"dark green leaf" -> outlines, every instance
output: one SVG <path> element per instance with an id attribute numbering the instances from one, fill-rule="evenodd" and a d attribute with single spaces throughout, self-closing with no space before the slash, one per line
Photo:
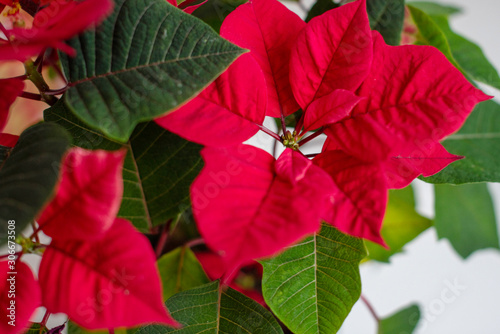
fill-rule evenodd
<path id="1" fill-rule="evenodd" d="M 184 328 L 178 329 L 157 325 L 147 326 L 139 330 L 136 334 L 163 334 L 170 333 L 187 334 L 210 333 L 216 334 L 221 333 L 233 334 L 240 333 L 265 334 L 283 333 L 280 326 L 270 312 L 251 299 L 230 288 L 225 291 L 219 286 L 219 282 L 215 281 L 197 288 L 181 292 L 171 297 L 165 304 L 172 315 Z"/>
<path id="2" fill-rule="evenodd" d="M 201 146 L 185 140 L 178 136 L 163 129 L 153 122 L 139 124 L 127 144 L 123 144 L 109 139 L 99 132 L 90 129 L 67 109 L 63 103 L 59 102 L 45 111 L 44 118 L 48 121 L 58 123 L 68 130 L 74 137 L 73 144 L 89 149 L 115 150 L 125 147 L 128 151 L 123 168 L 124 188 L 123 200 L 118 216 L 130 220 L 141 232 L 147 232 L 153 227 L 164 223 L 184 210 L 189 203 L 189 189 L 190 185 L 201 169 L 203 164 L 199 153 Z"/>
<path id="3" fill-rule="evenodd" d="M 500 182 L 500 154 L 497 153 L 500 146 L 500 105 L 493 101 L 486 101 L 478 104 L 463 126 L 457 133 L 450 136 L 442 143 L 449 152 L 466 157 L 464 159 L 454 162 L 439 173 L 433 176 L 427 178 L 423 178 L 424 181 L 434 183 L 445 183 L 458 184 L 487 181 L 492 182 Z"/>
<path id="4" fill-rule="evenodd" d="M 486 184 L 468 184 L 459 186 L 443 185 L 435 185 L 435 225 L 437 232 L 439 238 L 447 238 L 455 249 L 464 259 L 477 250 L 487 248 L 500 248 L 495 217 L 492 200 Z"/>
<path id="5" fill-rule="evenodd" d="M 262 262 L 264 270 L 262 284 L 264 298 L 275 315 L 293 332 L 297 334 L 328 333 L 336 333 L 360 295 L 361 291 L 361 284 L 359 272 L 359 262 L 367 255 L 362 240 L 345 235 L 329 225 L 323 224 L 320 232 L 287 249 L 278 256 Z"/>
<path id="6" fill-rule="evenodd" d="M 12 149 L 13 148 L 0 145 L 0 169 L 3 164 L 12 150 Z"/>
<path id="7" fill-rule="evenodd" d="M 193 14 L 195 16 L 199 18 L 212 27 L 215 31 L 219 31 L 223 21 L 231 12 L 235 10 L 238 6 L 247 2 L 246 0 L 208 0 L 205 4 L 197 9 Z"/>
<path id="8" fill-rule="evenodd" d="M 412 305 L 399 311 L 391 316 L 381 320 L 379 324 L 378 334 L 412 334 L 420 319 L 420 311 L 418 305 Z"/>
<path id="9" fill-rule="evenodd" d="M 432 16 L 433 21 L 438 25 L 445 35 L 449 44 L 454 58 L 460 66 L 463 71 L 472 79 L 492 86 L 500 90 L 500 77 L 496 70 L 483 53 L 480 47 L 468 40 L 452 31 L 449 25 L 448 19 L 444 16 Z"/>
<path id="10" fill-rule="evenodd" d="M 389 258 L 393 255 L 402 251 L 404 246 L 432 225 L 432 221 L 416 213 L 413 191 L 412 187 L 410 186 L 403 189 L 397 190 L 390 190 L 389 195 L 389 200 L 385 216 L 381 233 L 389 248 L 388 250 L 379 245 L 369 241 L 365 241 L 368 252 L 368 258 L 383 262 L 389 262 Z"/>
<path id="11" fill-rule="evenodd" d="M 337 8 L 341 5 L 336 3 L 331 0 L 317 0 L 316 2 L 309 11 L 305 21 L 308 22 L 313 18 L 322 14 L 332 9 Z"/>
<path id="12" fill-rule="evenodd" d="M 176 107 L 198 93 L 219 75 L 244 51 L 220 37 L 208 26 L 199 20 L 170 5 L 165 0 L 115 0 L 115 9 L 112 15 L 99 26 L 97 30 L 84 33 L 67 43 L 78 52 L 75 58 L 61 54 L 62 63 L 69 82 L 70 89 L 65 94 L 66 103 L 74 113 L 92 127 L 119 141 L 126 142 L 138 122 L 150 120 Z"/>
<path id="13" fill-rule="evenodd" d="M 371 28 L 380 32 L 384 38 L 385 42 L 390 45 L 399 45 L 403 26 L 405 6 L 404 5 L 404 0 L 371 0 L 367 2 L 367 10 Z"/>
<path id="14" fill-rule="evenodd" d="M 423 1 L 410 1 L 412 2 L 407 2 L 407 4 L 417 8 L 431 16 L 438 15 L 442 15 L 447 16 L 460 13 L 461 12 L 460 8 L 448 5 L 444 5 L 431 2 Z"/>
<path id="15" fill-rule="evenodd" d="M 63 156 L 68 148 L 71 140 L 68 132 L 58 125 L 50 123 L 43 123 L 32 126 L 22 133 L 17 144 L 3 165 L 0 171 L 0 244 L 4 244 L 7 240 L 8 221 L 13 220 L 18 235 L 32 221 L 34 220 L 41 210 L 52 197 L 59 174 L 60 166 Z"/>
<path id="16" fill-rule="evenodd" d="M 157 262 L 158 267 L 163 288 L 163 300 L 166 300 L 177 293 L 194 288 L 209 282 L 209 280 L 204 271 L 201 265 L 190 248 L 184 246 L 177 248 L 161 257 Z"/>

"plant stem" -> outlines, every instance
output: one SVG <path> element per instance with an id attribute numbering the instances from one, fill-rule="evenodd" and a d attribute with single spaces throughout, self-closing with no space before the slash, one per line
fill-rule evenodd
<path id="1" fill-rule="evenodd" d="M 378 323 L 380 323 L 380 319 L 370 302 L 368 301 L 364 295 L 361 295 L 360 298 L 364 303 L 365 304 L 372 315 L 377 322 Z"/>
<path id="2" fill-rule="evenodd" d="M 202 238 L 197 238 L 199 239 L 195 239 L 190 241 L 186 243 L 186 246 L 190 248 L 203 244 L 204 244 L 204 239 Z"/>
<path id="3" fill-rule="evenodd" d="M 320 135 L 324 132 L 324 128 L 322 127 L 316 131 L 316 132 L 311 135 L 310 135 L 299 142 L 299 146 L 301 146 L 307 143 Z"/>
<path id="4" fill-rule="evenodd" d="M 30 237 L 31 240 L 34 236 L 36 243 L 38 243 L 39 245 L 40 242 L 38 234 L 38 228 L 36 226 L 34 221 L 32 221 L 31 224 L 32 225 L 33 233 Z"/>
<path id="5" fill-rule="evenodd" d="M 46 324 L 51 314 L 51 313 L 46 310 L 46 311 L 42 320 L 40 324 L 40 329 L 44 329 L 42 328 L 46 327 Z"/>
<path id="6" fill-rule="evenodd" d="M 281 140 L 280 136 L 272 131 L 266 127 L 262 125 L 259 125 L 257 124 L 260 129 L 260 130 L 269 135 L 275 139 L 281 142 Z"/>
<path id="7" fill-rule="evenodd" d="M 170 219 L 163 227 L 160 233 L 160 236 L 157 244 L 155 250 L 157 260 L 162 254 L 164 248 L 168 239 L 170 227 L 172 220 Z"/>
<path id="8" fill-rule="evenodd" d="M 114 328 L 109 328 L 108 331 L 109 334 L 114 334 L 115 332 L 114 333 Z"/>
<path id="9" fill-rule="evenodd" d="M 32 100 L 38 101 L 42 101 L 42 95 L 28 92 L 23 92 L 18 96 L 20 97 Z"/>
<path id="10" fill-rule="evenodd" d="M 27 77 L 30 81 L 32 81 L 39 91 L 41 96 L 41 99 L 50 105 L 54 105 L 58 100 L 55 96 L 47 95 L 44 92 L 50 90 L 49 86 L 48 86 L 43 77 L 38 71 L 36 66 L 34 62 L 29 60 L 24 63 Z"/>

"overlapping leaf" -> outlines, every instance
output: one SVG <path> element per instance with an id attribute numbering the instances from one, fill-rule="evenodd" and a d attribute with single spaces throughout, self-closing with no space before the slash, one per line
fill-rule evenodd
<path id="1" fill-rule="evenodd" d="M 415 209 L 415 202 L 412 187 L 410 186 L 406 188 L 398 190 L 391 190 L 389 193 L 389 199 L 382 226 L 381 234 L 388 247 L 388 249 L 369 241 L 364 241 L 368 251 L 368 258 L 383 262 L 388 262 L 391 256 L 402 251 L 403 247 L 432 225 L 432 221 L 418 214 Z"/>
<path id="2" fill-rule="evenodd" d="M 268 116 L 280 117 L 282 111 L 286 117 L 299 109 L 290 88 L 289 74 L 289 62 L 291 50 L 300 31 L 304 28 L 305 24 L 297 15 L 289 10 L 277 0 L 255 0 L 240 6 L 224 20 L 221 29 L 221 35 L 231 41 L 244 48 L 251 50 L 251 55 L 256 59 L 264 74 L 267 85 L 268 97 Z M 274 19 L 278 15 L 280 20 Z"/>
<path id="3" fill-rule="evenodd" d="M 188 247 L 179 247 L 161 257 L 157 262 L 157 264 L 162 282 L 163 290 L 163 300 L 165 301 L 175 294 L 187 290 L 203 285 L 209 282 L 209 281 L 202 267 L 193 252 Z"/>
<path id="4" fill-rule="evenodd" d="M 493 248 L 500 249 L 497 227 L 492 200 L 488 190 L 486 184 L 468 184 L 459 186 L 443 185 L 435 185 L 435 192 L 436 196 L 435 209 L 436 214 L 435 221 L 435 225 L 437 232 L 439 238 L 447 238 L 455 249 L 464 259 L 477 250 L 488 248 Z"/>
<path id="5" fill-rule="evenodd" d="M 0 298 L 0 315 L 3 319 L 0 323 L 0 332 L 4 334 L 15 334 L 23 332 L 29 325 L 29 320 L 41 302 L 41 293 L 40 288 L 30 268 L 24 263 L 19 260 L 11 268 L 8 261 L 0 261 L 0 291 L 2 291 Z"/>
<path id="6" fill-rule="evenodd" d="M 301 334 L 324 333 L 336 333 L 361 293 L 361 284 L 359 270 L 359 262 L 365 257 L 366 253 L 362 240 L 345 235 L 327 224 L 323 224 L 320 232 L 288 248 L 281 254 L 274 258 L 261 262 L 264 268 L 263 281 L 263 292 L 265 300 L 271 309 L 286 326 L 294 333 Z"/>
<path id="7" fill-rule="evenodd" d="M 172 315 L 177 321 L 184 326 L 180 329 L 175 329 L 155 325 L 142 328 L 136 334 L 176 333 L 181 334 L 208 333 L 217 334 L 224 333 L 231 334 L 235 333 L 270 334 L 284 334 L 273 315 L 263 307 L 249 298 L 230 288 L 224 291 L 219 282 L 215 281 L 206 285 L 176 294 L 169 299 L 166 304 Z"/>
<path id="8" fill-rule="evenodd" d="M 45 111 L 44 116 L 46 121 L 58 123 L 68 130 L 74 137 L 73 144 L 89 149 L 118 150 L 125 147 L 128 151 L 125 159 L 123 172 L 124 188 L 122 203 L 118 216 L 128 219 L 141 231 L 147 232 L 154 226 L 162 224 L 184 210 L 189 202 L 189 186 L 202 167 L 202 160 L 198 153 L 201 148 L 199 145 L 189 142 L 161 128 L 152 122 L 139 125 L 127 144 L 122 144 L 107 138 L 101 133 L 90 129 L 67 110 L 63 103 L 60 102 Z"/>
<path id="9" fill-rule="evenodd" d="M 89 329 L 110 328 L 125 326 L 129 327 L 152 322 L 174 325 L 175 323 L 166 312 L 161 299 L 161 286 L 155 262 L 155 255 L 148 240 L 141 234 L 126 220 L 117 219 L 102 239 L 93 242 L 53 240 L 44 253 L 40 267 L 39 279 L 43 292 L 43 304 L 50 313 L 64 312 L 75 322 Z M 138 307 L 142 312 L 137 312 Z"/>
<path id="10" fill-rule="evenodd" d="M 371 28 L 381 33 L 386 43 L 390 45 L 399 45 L 403 26 L 405 6 L 404 8 L 405 0 L 371 0 L 367 2 L 367 11 L 370 21 Z"/>
<path id="11" fill-rule="evenodd" d="M 17 234 L 21 232 L 27 224 L 34 220 L 41 210 L 51 198 L 58 179 L 61 161 L 70 144 L 70 136 L 63 128 L 56 124 L 39 124 L 29 128 L 22 133 L 17 144 L 8 157 L 0 167 L 0 244 L 4 244 L 7 240 L 7 220 L 15 220 Z"/>
<path id="12" fill-rule="evenodd" d="M 101 150 L 97 151 L 89 151 L 74 147 L 68 154 L 63 163 L 61 179 L 56 196 L 43 211 L 37 221 L 43 231 L 54 239 L 69 239 L 92 240 L 101 238 L 112 225 L 118 212 L 123 194 L 122 168 L 126 151 L 110 152 Z"/>
<path id="13" fill-rule="evenodd" d="M 305 111 L 313 100 L 329 94 L 336 89 L 342 89 L 354 91 L 358 88 L 369 73 L 372 62 L 372 39 L 366 9 L 365 1 L 355 1 L 328 12 L 311 20 L 299 35 L 293 48 L 290 60 L 290 79 L 293 93 L 300 107 Z"/>
<path id="14" fill-rule="evenodd" d="M 251 260 L 271 255 L 308 234 L 314 233 L 319 228 L 320 220 L 331 203 L 334 187 L 332 180 L 322 169 L 314 165 L 300 153 L 289 149 L 284 152 L 277 161 L 266 152 L 252 146 L 242 145 L 236 147 L 226 148 L 206 148 L 201 152 L 207 164 L 191 187 L 191 195 L 194 215 L 200 232 L 209 246 L 216 251 L 222 251 L 230 270 Z"/>
<path id="15" fill-rule="evenodd" d="M 61 55 L 62 64 L 69 81 L 70 88 L 65 95 L 66 104 L 83 120 L 92 127 L 101 131 L 111 138 L 124 142 L 128 139 L 136 124 L 156 117 L 176 107 L 203 89 L 225 69 L 243 50 L 219 37 L 210 27 L 190 15 L 184 13 L 162 0 L 116 0 L 114 13 L 94 31 L 85 33 L 67 43 L 77 51 L 77 56 L 73 58 Z"/>

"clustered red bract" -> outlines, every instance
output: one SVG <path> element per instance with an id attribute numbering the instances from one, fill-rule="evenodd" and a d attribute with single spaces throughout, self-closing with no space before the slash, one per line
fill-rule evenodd
<path id="1" fill-rule="evenodd" d="M 448 153 L 439 141 L 459 128 L 477 103 L 490 98 L 471 85 L 461 73 L 435 48 L 428 46 L 388 46 L 379 33 L 370 29 L 365 0 L 360 0 L 341 6 L 313 19 L 307 24 L 276 0 L 255 0 L 240 6 L 224 20 L 220 35 L 250 52 L 241 57 L 221 76 L 197 97 L 174 112 L 156 120 L 159 125 L 188 139 L 207 146 L 201 153 L 206 165 L 191 187 L 193 210 L 199 229 L 207 244 L 225 258 L 228 278 L 238 268 L 257 258 L 268 257 L 319 229 L 322 219 L 345 233 L 385 245 L 380 233 L 386 205 L 388 189 L 405 187 L 419 175 L 428 176 L 436 173 L 460 157 Z M 280 137 L 286 148 L 278 159 L 258 148 L 242 144 L 260 129 L 270 133 L 261 125 L 265 116 L 284 118 L 300 109 L 304 112 L 294 131 Z M 310 160 L 300 152 L 300 146 L 308 141 L 306 134 L 313 130 L 328 135 L 321 153 Z"/>

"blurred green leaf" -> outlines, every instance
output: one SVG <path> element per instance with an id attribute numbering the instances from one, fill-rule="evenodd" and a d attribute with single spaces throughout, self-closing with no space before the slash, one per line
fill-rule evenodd
<path id="1" fill-rule="evenodd" d="M 413 305 L 401 310 L 394 314 L 380 321 L 378 329 L 378 334 L 411 334 L 415 329 L 420 319 L 421 314 L 418 305 Z"/>
<path id="2" fill-rule="evenodd" d="M 418 214 L 415 209 L 415 204 L 413 190 L 411 186 L 398 190 L 390 190 L 389 195 L 389 200 L 381 232 L 382 236 L 389 247 L 389 250 L 375 243 L 365 240 L 365 244 L 368 251 L 368 255 L 367 259 L 371 259 L 383 262 L 389 262 L 389 258 L 393 255 L 402 251 L 404 246 L 432 225 L 432 221 Z"/>
<path id="3" fill-rule="evenodd" d="M 157 325 L 146 326 L 140 329 L 136 334 L 162 334 L 171 333 L 186 334 L 209 333 L 226 333 L 230 334 L 237 333 L 268 334 L 282 334 L 283 331 L 271 313 L 262 306 L 251 299 L 232 289 L 220 287 L 218 280 L 199 287 L 178 293 L 170 298 L 165 304 L 173 318 L 184 326 L 179 329 Z"/>
<path id="4" fill-rule="evenodd" d="M 191 289 L 210 282 L 197 258 L 190 248 L 185 246 L 177 248 L 161 257 L 157 262 L 157 267 L 158 267 L 163 288 L 163 300 L 166 300 L 175 294 L 183 291 Z"/>
<path id="5" fill-rule="evenodd" d="M 62 127 L 56 124 L 40 123 L 25 130 L 21 135 L 16 145 L 9 156 L 0 167 L 0 246 L 7 242 L 8 221 L 15 221 L 15 229 L 18 236 L 26 226 L 35 219 L 45 205 L 50 201 L 59 177 L 60 166 L 64 155 L 69 147 L 71 139 L 67 131 Z"/>
<path id="6" fill-rule="evenodd" d="M 264 269 L 262 283 L 264 299 L 276 316 L 294 333 L 300 334 L 319 333 L 336 333 L 359 297 L 361 292 L 361 284 L 359 272 L 359 263 L 367 255 L 362 240 L 345 235 L 329 225 L 324 223 L 320 232 L 288 248 L 282 253 L 275 257 L 268 260 L 261 261 Z"/>
<path id="7" fill-rule="evenodd" d="M 407 2 L 407 4 L 419 9 L 424 12 L 431 16 L 438 15 L 442 15 L 447 16 L 455 14 L 461 13 L 462 10 L 458 7 L 447 5 L 440 4 L 432 2 L 424 1 L 410 1 L 412 2 Z"/>
<path id="8" fill-rule="evenodd" d="M 386 43 L 390 45 L 399 45 L 403 26 L 405 8 L 404 5 L 404 0 L 371 0 L 367 2 L 367 11 L 371 28 L 381 33 Z"/>
<path id="9" fill-rule="evenodd" d="M 492 200 L 486 184 L 469 184 L 460 186 L 444 185 L 435 185 L 435 225 L 439 239 L 444 238 L 448 239 L 456 251 L 464 258 L 466 258 L 477 250 L 488 248 L 500 249 L 497 227 Z"/>

